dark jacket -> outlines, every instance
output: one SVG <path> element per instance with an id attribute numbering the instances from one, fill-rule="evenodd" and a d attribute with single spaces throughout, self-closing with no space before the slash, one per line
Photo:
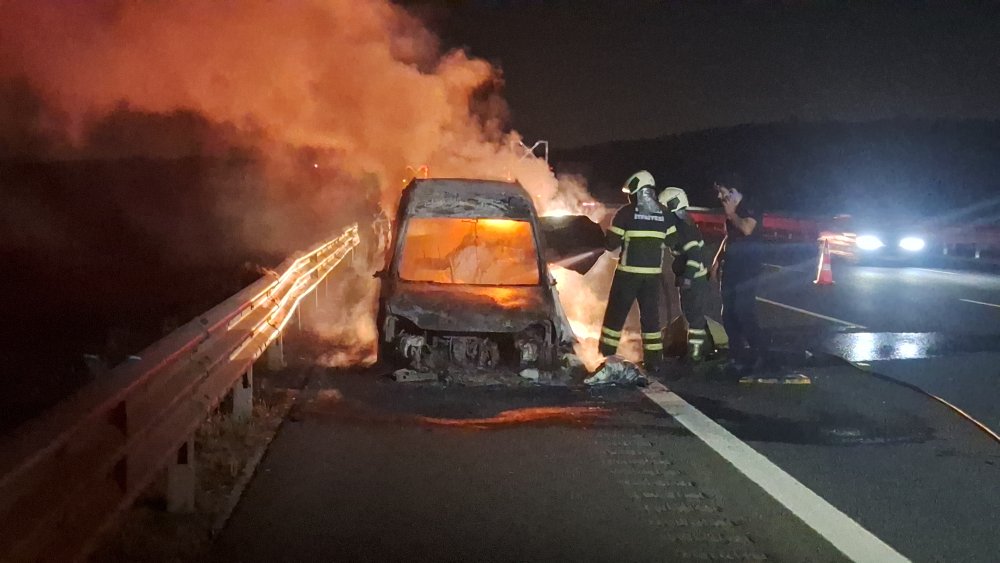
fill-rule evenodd
<path id="1" fill-rule="evenodd" d="M 693 218 L 685 213 L 682 217 L 678 217 L 677 236 L 674 243 L 670 248 L 674 258 L 672 268 L 675 278 L 676 285 L 680 286 L 685 279 L 692 281 L 707 277 L 708 269 L 706 265 L 705 246 L 704 240 Z"/>
<path id="2" fill-rule="evenodd" d="M 661 205 L 653 213 L 643 213 L 638 210 L 636 203 L 632 203 L 618 210 L 607 233 L 606 248 L 610 250 L 622 249 L 617 270 L 625 272 L 643 274 L 660 274 L 662 269 L 663 248 L 674 246 L 679 220 L 676 216 Z"/>

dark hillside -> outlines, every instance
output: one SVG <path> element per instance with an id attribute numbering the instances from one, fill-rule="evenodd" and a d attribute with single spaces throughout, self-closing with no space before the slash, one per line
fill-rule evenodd
<path id="1" fill-rule="evenodd" d="M 759 197 L 765 208 L 805 213 L 865 212 L 873 208 L 907 214 L 934 214 L 943 210 L 963 212 L 971 210 L 992 219 L 998 214 L 996 201 L 1000 196 L 1000 121 L 934 121 L 899 119 L 863 123 L 808 123 L 790 122 L 742 126 L 552 151 L 557 170 L 584 173 L 598 199 L 617 200 L 617 186 L 632 172 L 645 167 L 653 173 L 659 185 L 677 185 L 687 188 L 695 205 L 712 205 L 712 179 L 731 171 L 739 175 L 748 191 Z"/>

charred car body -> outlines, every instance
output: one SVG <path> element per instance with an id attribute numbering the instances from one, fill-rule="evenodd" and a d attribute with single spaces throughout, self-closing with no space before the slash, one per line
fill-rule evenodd
<path id="1" fill-rule="evenodd" d="M 573 336 L 558 301 L 553 282 L 541 253 L 542 243 L 538 219 L 530 196 L 519 184 L 496 181 L 456 179 L 414 179 L 402 194 L 385 269 L 377 274 L 382 280 L 379 302 L 380 361 L 425 372 L 459 366 L 468 368 L 535 367 L 545 370 L 557 368 L 563 351 L 571 349 Z"/>

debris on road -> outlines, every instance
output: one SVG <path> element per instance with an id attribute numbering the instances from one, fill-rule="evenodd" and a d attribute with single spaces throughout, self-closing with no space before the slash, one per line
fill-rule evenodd
<path id="1" fill-rule="evenodd" d="M 449 369 L 441 377 L 440 381 L 446 385 L 453 385 L 470 387 L 483 386 L 503 386 L 512 387 L 543 386 L 567 386 L 573 383 L 573 377 L 564 370 L 554 371 L 546 371 L 533 368 L 524 368 L 521 372 L 505 369 L 482 370 L 478 369 Z"/>
<path id="2" fill-rule="evenodd" d="M 568 373 L 574 373 L 587 370 L 583 360 L 578 355 L 571 353 L 565 353 L 562 357 L 562 364 Z"/>
<path id="3" fill-rule="evenodd" d="M 398 382 L 412 382 L 435 381 L 438 379 L 437 375 L 428 371 L 421 371 L 403 368 L 393 372 L 393 379 Z"/>
<path id="4" fill-rule="evenodd" d="M 514 387 L 539 385 L 546 386 L 567 386 L 579 383 L 587 374 L 584 364 L 576 354 L 567 353 L 562 355 L 559 368 L 552 370 L 545 370 L 534 367 L 526 367 L 519 370 L 502 367 L 487 368 L 472 366 L 451 365 L 445 368 L 434 370 L 426 368 L 422 370 L 403 368 L 395 370 L 390 376 L 397 382 L 439 382 L 444 385 L 475 386 L 489 386 L 494 385 Z"/>
<path id="5" fill-rule="evenodd" d="M 608 357 L 599 369 L 590 377 L 584 380 L 584 384 L 592 386 L 599 385 L 624 384 L 644 385 L 647 381 L 646 375 L 639 366 L 616 355 L 613 355 Z"/>

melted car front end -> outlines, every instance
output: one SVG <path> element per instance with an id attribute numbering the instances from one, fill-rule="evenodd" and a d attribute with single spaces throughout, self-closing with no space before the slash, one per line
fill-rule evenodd
<path id="1" fill-rule="evenodd" d="M 529 196 L 517 184 L 463 180 L 415 180 L 403 194 L 389 269 L 383 273 L 380 306 L 380 359 L 408 369 L 434 372 L 452 369 L 555 368 L 561 347 L 571 342 L 571 335 L 557 305 L 547 267 L 539 253 L 540 244 L 537 220 Z"/>

